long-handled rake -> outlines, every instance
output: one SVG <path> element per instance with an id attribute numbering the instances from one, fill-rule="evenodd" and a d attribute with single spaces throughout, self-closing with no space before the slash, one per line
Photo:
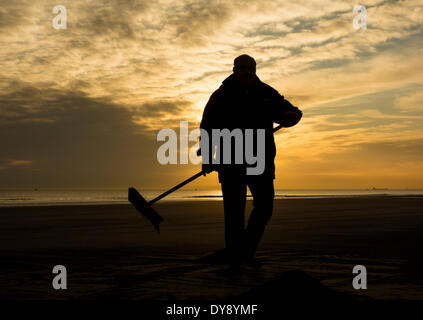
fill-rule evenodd
<path id="1" fill-rule="evenodd" d="M 144 199 L 140 193 L 134 188 L 130 187 L 128 191 L 128 199 L 135 208 L 152 223 L 158 233 L 160 233 L 159 224 L 165 220 L 152 208 L 152 204 L 153 204 L 163 198 L 187 184 L 201 176 L 205 173 L 201 171 L 177 185 L 148 202 Z M 273 129 L 273 133 L 277 131 L 284 126 L 279 125 Z"/>
<path id="2" fill-rule="evenodd" d="M 128 191 L 128 199 L 136 209 L 150 221 L 153 225 L 158 233 L 160 233 L 159 224 L 165 220 L 152 208 L 152 204 L 156 202 L 192 181 L 203 175 L 203 171 L 200 172 L 165 192 L 148 202 L 147 202 L 135 188 L 130 187 Z"/>

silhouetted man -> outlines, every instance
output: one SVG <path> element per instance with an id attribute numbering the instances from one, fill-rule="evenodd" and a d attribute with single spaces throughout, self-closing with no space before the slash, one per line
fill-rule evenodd
<path id="1" fill-rule="evenodd" d="M 275 122 L 287 127 L 294 125 L 301 119 L 302 113 L 274 89 L 261 81 L 256 75 L 256 61 L 248 55 L 241 55 L 234 60 L 233 72 L 211 96 L 205 108 L 200 126 L 207 131 L 210 140 L 208 153 L 203 151 L 202 146 L 203 164 L 202 168 L 205 173 L 217 171 L 222 190 L 225 221 L 225 240 L 226 250 L 232 266 L 239 266 L 243 261 L 252 266 L 258 267 L 260 263 L 255 259 L 255 252 L 273 211 L 275 167 L 274 160 L 276 149 L 273 133 L 273 123 Z M 226 129 L 233 130 L 239 128 L 245 133 L 245 129 L 265 129 L 265 169 L 260 175 L 247 175 L 248 164 L 245 160 L 242 164 L 237 164 L 233 161 L 229 164 L 222 164 L 223 150 L 217 153 L 221 158 L 219 164 L 213 164 L 214 147 L 211 142 L 212 129 Z M 253 209 L 246 229 L 244 229 L 244 222 L 247 185 L 253 197 Z M 253 150 L 257 151 L 257 142 L 254 138 Z M 232 144 L 231 153 L 231 158 L 234 159 L 234 147 Z"/>

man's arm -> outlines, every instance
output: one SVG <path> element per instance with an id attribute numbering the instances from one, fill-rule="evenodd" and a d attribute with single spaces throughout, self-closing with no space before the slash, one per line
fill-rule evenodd
<path id="1" fill-rule="evenodd" d="M 271 87 L 271 100 L 272 116 L 273 122 L 280 124 L 284 127 L 291 127 L 297 124 L 301 120 L 302 116 L 302 112 L 299 108 L 294 106 L 274 89 Z"/>
<path id="2" fill-rule="evenodd" d="M 216 127 L 216 119 L 218 104 L 218 98 L 219 94 L 216 90 L 211 96 L 203 112 L 202 120 L 200 124 L 200 128 L 202 131 L 200 137 L 200 148 L 197 152 L 197 155 L 202 155 L 202 169 L 205 174 L 216 170 L 216 166 L 212 165 L 212 161 L 214 153 L 214 149 L 212 143 L 212 131 L 213 127 Z M 208 152 L 203 151 L 207 147 Z M 207 137 L 202 136 L 207 133 Z"/>

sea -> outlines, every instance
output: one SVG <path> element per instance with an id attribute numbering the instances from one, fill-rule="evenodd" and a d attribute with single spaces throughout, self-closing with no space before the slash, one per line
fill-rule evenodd
<path id="1" fill-rule="evenodd" d="M 16 190 L 0 189 L 0 207 L 23 206 L 40 206 L 63 205 L 84 205 L 107 204 L 128 204 L 128 189 L 119 189 L 44 189 Z M 289 190 L 281 189 L 275 190 L 275 199 L 323 198 L 352 197 L 380 196 L 385 196 L 390 197 L 394 196 L 409 197 L 423 196 L 423 190 L 403 189 L 399 190 L 393 189 L 374 189 L 332 190 Z M 222 201 L 221 190 L 179 189 L 159 201 L 186 201 L 193 200 L 200 201 L 209 200 Z M 143 190 L 139 189 L 139 191 L 147 201 L 151 201 L 166 190 Z M 250 193 L 247 198 L 251 198 Z"/>

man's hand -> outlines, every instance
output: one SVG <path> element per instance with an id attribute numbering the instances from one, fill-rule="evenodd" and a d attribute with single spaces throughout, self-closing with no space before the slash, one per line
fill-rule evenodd
<path id="1" fill-rule="evenodd" d="M 296 109 L 298 110 L 293 111 L 289 111 L 284 113 L 283 118 L 280 124 L 284 127 L 291 127 L 295 125 L 301 120 L 302 116 L 302 111 L 297 108 Z"/>
<path id="2" fill-rule="evenodd" d="M 216 165 L 210 164 L 202 164 L 202 169 L 204 177 L 205 175 L 217 170 Z"/>

